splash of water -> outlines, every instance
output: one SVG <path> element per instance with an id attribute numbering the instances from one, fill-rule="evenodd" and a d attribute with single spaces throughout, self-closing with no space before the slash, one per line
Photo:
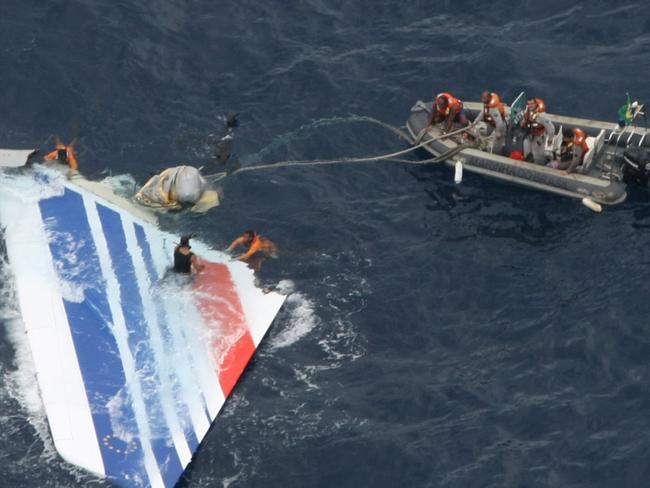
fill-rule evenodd
<path id="1" fill-rule="evenodd" d="M 294 284 L 288 280 L 283 280 L 278 285 L 277 289 L 282 293 L 288 295 L 284 305 L 284 310 L 289 316 L 289 326 L 284 329 L 269 341 L 269 347 L 273 351 L 291 346 L 307 335 L 318 326 L 319 320 L 314 310 L 315 306 L 314 302 L 302 293 L 294 291 Z"/>

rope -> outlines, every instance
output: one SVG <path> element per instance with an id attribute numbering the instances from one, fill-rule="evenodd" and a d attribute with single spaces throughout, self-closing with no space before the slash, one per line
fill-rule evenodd
<path id="1" fill-rule="evenodd" d="M 469 129 L 464 127 L 462 128 L 430 139 L 403 150 L 387 154 L 367 157 L 345 158 L 326 160 L 290 160 L 273 163 L 250 166 L 239 168 L 229 173 L 222 172 L 204 176 L 205 178 L 214 181 L 218 181 L 227 176 L 239 173 L 266 169 L 296 166 L 326 165 L 369 162 L 387 160 L 397 161 L 408 164 L 429 164 L 441 161 L 450 157 L 468 147 L 474 146 L 471 144 L 462 144 L 434 158 L 420 161 L 414 161 L 401 159 L 397 160 L 397 157 L 410 153 L 435 141 L 456 135 Z M 408 136 L 395 127 L 389 126 L 392 131 L 400 133 L 408 140 Z M 387 125 L 380 122 L 376 121 L 385 126 Z"/>
<path id="2" fill-rule="evenodd" d="M 270 150 L 278 147 L 284 144 L 288 144 L 294 139 L 298 137 L 303 132 L 333 125 L 356 123 L 369 123 L 378 125 L 385 128 L 394 133 L 399 137 L 411 142 L 409 136 L 399 129 L 391 125 L 374 118 L 367 116 L 362 116 L 351 114 L 346 117 L 337 117 L 323 118 L 301 126 L 294 130 L 282 135 L 274 140 L 267 146 L 245 159 L 261 157 Z"/>

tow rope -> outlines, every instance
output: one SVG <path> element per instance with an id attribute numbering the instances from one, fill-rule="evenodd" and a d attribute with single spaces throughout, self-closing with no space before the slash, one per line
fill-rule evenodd
<path id="1" fill-rule="evenodd" d="M 463 128 L 426 140 L 406 149 L 382 155 L 362 157 L 352 157 L 324 160 L 289 160 L 272 163 L 241 167 L 230 172 L 221 172 L 204 176 L 204 178 L 214 181 L 218 181 L 225 177 L 239 173 L 276 168 L 298 166 L 308 166 L 358 163 L 380 161 L 393 161 L 405 164 L 413 164 L 418 165 L 431 164 L 443 161 L 463 150 L 470 147 L 475 147 L 474 143 L 469 142 L 461 144 L 443 153 L 436 157 L 430 159 L 418 161 L 403 159 L 396 159 L 400 156 L 410 153 L 435 141 L 447 138 L 454 135 L 467 131 L 467 126 Z M 389 129 L 405 139 L 410 140 L 408 135 L 399 129 L 371 118 L 366 118 Z"/>

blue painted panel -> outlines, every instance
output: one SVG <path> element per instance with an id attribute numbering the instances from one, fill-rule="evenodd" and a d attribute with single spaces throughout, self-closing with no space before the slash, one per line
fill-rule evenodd
<path id="1" fill-rule="evenodd" d="M 182 474 L 183 469 L 174 446 L 170 431 L 166 423 L 160 396 L 161 383 L 154 352 L 151 347 L 149 324 L 144 314 L 143 304 L 131 255 L 128 251 L 122 221 L 119 213 L 100 204 L 96 204 L 100 220 L 106 240 L 114 273 L 119 284 L 120 302 L 128 334 L 128 341 L 142 391 L 147 417 L 150 421 L 151 437 L 151 445 L 166 486 L 173 486 Z"/>
<path id="2" fill-rule="evenodd" d="M 124 484 L 126 480 L 148 480 L 143 464 L 143 453 L 132 404 L 132 400 L 126 388 L 125 376 L 118 348 L 111 327 L 113 320 L 108 303 L 106 287 L 82 198 L 79 193 L 66 189 L 62 196 L 43 200 L 39 203 L 41 213 L 51 237 L 49 245 L 59 278 L 73 287 L 83 291 L 83 301 L 79 302 L 63 299 L 81 372 L 91 407 L 92 416 L 107 477 Z M 109 408 L 122 431 L 128 434 L 132 440 L 127 444 L 114 437 Z"/>
<path id="3" fill-rule="evenodd" d="M 158 275 L 154 262 L 152 252 L 143 227 L 138 224 L 134 224 L 135 234 L 144 264 L 148 275 L 149 283 L 156 284 L 164 277 Z M 172 355 L 171 345 L 170 347 L 172 332 L 171 334 L 169 319 L 165 311 L 163 300 L 158 291 L 157 287 L 152 287 L 150 291 L 155 305 L 157 315 L 157 319 L 166 349 L 164 353 Z M 184 402 L 184 399 L 176 396 L 175 401 L 179 418 L 183 427 L 186 440 L 191 451 L 194 454 L 198 448 L 200 441 L 197 437 L 192 425 L 188 409 Z M 177 395 L 181 390 L 178 377 L 175 374 L 170 377 L 172 391 Z"/>

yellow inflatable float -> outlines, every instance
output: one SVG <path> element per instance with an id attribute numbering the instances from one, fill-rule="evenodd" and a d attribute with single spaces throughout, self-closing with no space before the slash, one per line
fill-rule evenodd
<path id="1" fill-rule="evenodd" d="M 134 198 L 139 204 L 154 208 L 178 210 L 187 205 L 192 205 L 191 210 L 197 212 L 202 212 L 219 205 L 219 192 L 209 187 L 208 183 L 197 168 L 185 165 L 167 168 L 167 169 L 149 179 L 145 185 L 138 191 Z"/>

